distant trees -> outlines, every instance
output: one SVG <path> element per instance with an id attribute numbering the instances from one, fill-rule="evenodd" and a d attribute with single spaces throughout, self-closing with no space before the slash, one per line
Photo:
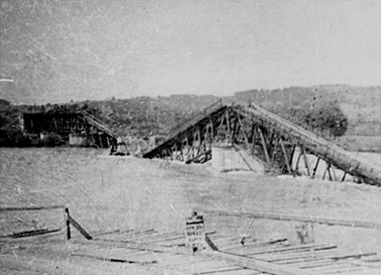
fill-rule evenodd
<path id="1" fill-rule="evenodd" d="M 287 106 L 279 104 L 265 104 L 265 108 L 274 113 L 296 124 L 309 130 L 320 132 L 323 135 L 327 135 L 331 137 L 338 137 L 344 135 L 348 128 L 348 120 L 337 103 L 338 102 L 331 102 L 329 103 L 311 108 Z"/>
<path id="2" fill-rule="evenodd" d="M 348 128 L 348 119 L 343 113 L 339 106 L 335 103 L 331 103 L 329 104 L 312 110 L 305 115 L 304 121 L 307 125 L 321 132 L 328 134 L 329 136 L 338 137 L 344 135 Z"/>
<path id="3" fill-rule="evenodd" d="M 0 108 L 4 107 L 8 107 L 11 106 L 11 103 L 8 101 L 4 99 L 0 99 Z"/>

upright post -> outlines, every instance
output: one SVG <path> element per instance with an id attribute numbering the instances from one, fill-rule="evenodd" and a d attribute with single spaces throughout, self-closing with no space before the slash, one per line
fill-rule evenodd
<path id="1" fill-rule="evenodd" d="M 262 131 L 259 127 L 258 129 L 258 133 L 259 132 L 262 143 L 263 149 L 267 163 L 270 165 L 271 165 L 271 163 L 269 155 L 267 150 L 266 145 L 265 139 Z"/>
<path id="2" fill-rule="evenodd" d="M 69 210 L 66 206 L 65 209 L 65 216 L 66 224 L 67 234 L 67 238 L 68 240 L 71 239 L 70 224 L 69 214 Z"/>
<path id="3" fill-rule="evenodd" d="M 286 149 L 282 138 L 280 138 L 280 143 L 284 156 L 284 157 L 286 164 L 289 174 L 293 173 L 292 172 L 290 165 L 290 162 L 288 158 Z"/>

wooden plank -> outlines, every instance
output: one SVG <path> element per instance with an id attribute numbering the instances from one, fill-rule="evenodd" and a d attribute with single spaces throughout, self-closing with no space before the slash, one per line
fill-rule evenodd
<path id="1" fill-rule="evenodd" d="M 155 236 L 159 233 L 153 229 L 149 229 L 145 230 L 132 232 L 122 235 L 123 239 L 126 240 L 132 240 L 136 241 L 141 239 L 150 238 Z"/>
<path id="2" fill-rule="evenodd" d="M 208 263 L 209 262 L 210 263 L 214 260 L 212 260 L 206 257 L 201 257 L 196 254 L 197 255 L 185 255 L 177 254 L 179 255 L 174 254 L 160 253 L 161 254 L 157 254 L 159 258 L 160 265 L 165 268 L 166 267 L 181 267 L 181 266 L 185 267 L 194 264 Z"/>
<path id="3" fill-rule="evenodd" d="M 125 248 L 139 250 L 158 252 L 168 252 L 176 254 L 182 254 L 191 255 L 192 251 L 188 249 L 177 247 L 169 247 L 161 246 L 153 244 L 142 244 L 130 242 L 131 241 L 116 240 L 97 238 L 98 239 L 93 239 L 92 242 L 105 243 L 114 243 L 121 246 Z"/>
<path id="4" fill-rule="evenodd" d="M 143 236 L 147 234 L 152 234 L 156 233 L 154 229 L 149 229 L 136 231 L 136 230 L 127 229 L 119 232 L 118 233 L 111 236 L 109 237 L 118 238 L 123 238 L 123 240 L 126 240 L 138 237 L 143 235 Z"/>
<path id="5" fill-rule="evenodd" d="M 232 248 L 237 247 L 242 247 L 242 237 L 235 237 L 229 238 L 215 237 L 211 239 L 219 245 L 217 246 L 220 246 L 224 248 L 219 250 L 224 250 L 228 249 L 228 247 Z M 246 245 L 257 244 L 256 240 L 253 236 L 247 235 L 246 234 L 244 244 Z"/>
<path id="6" fill-rule="evenodd" d="M 220 210 L 206 210 L 198 209 L 198 211 L 207 214 L 211 214 L 221 216 L 243 217 L 248 218 L 256 218 L 277 220 L 306 222 L 313 223 L 331 225 L 350 227 L 368 228 L 377 229 L 381 229 L 381 224 L 367 221 L 351 220 L 345 220 L 329 218 L 317 217 L 283 214 L 259 212 L 250 212 L 231 212 Z"/>
<path id="7" fill-rule="evenodd" d="M 352 258 L 357 258 L 377 255 L 377 253 L 375 252 L 369 252 L 367 253 L 349 253 L 338 255 L 340 254 L 334 255 L 323 255 L 319 257 L 313 257 L 313 256 L 306 258 L 301 258 L 286 259 L 282 259 L 271 261 L 272 262 L 276 262 L 280 264 L 286 264 L 295 263 L 306 262 L 317 261 L 321 260 L 330 259 L 335 261 Z"/>
<path id="8" fill-rule="evenodd" d="M 93 236 L 100 236 L 113 234 L 118 233 L 121 231 L 118 229 L 116 230 L 114 230 L 103 232 L 104 231 L 96 233 L 94 234 L 93 232 Z"/>
<path id="9" fill-rule="evenodd" d="M 0 238 L 19 238 L 30 237 L 40 235 L 48 234 L 57 232 L 61 231 L 60 227 L 59 229 L 42 229 L 32 230 L 20 232 L 15 233 L 8 235 L 0 236 Z"/>
<path id="10" fill-rule="evenodd" d="M 337 271 L 341 273 L 345 270 L 349 270 L 350 269 L 355 270 L 364 269 L 364 268 L 357 266 L 352 265 L 350 262 L 342 261 L 340 262 L 336 262 L 330 265 L 326 265 L 317 267 L 312 267 L 307 269 L 309 270 L 318 271 Z"/>
<path id="11" fill-rule="evenodd" d="M 310 258 L 319 259 L 319 257 L 327 256 L 331 256 L 333 257 L 339 254 L 336 249 L 332 248 L 333 249 L 317 250 L 312 249 L 305 251 L 293 251 L 286 253 L 273 253 L 269 255 L 263 255 L 266 259 L 268 261 L 285 261 L 289 260 L 298 259 Z"/>
<path id="12" fill-rule="evenodd" d="M 277 244 L 278 245 L 274 247 L 284 247 L 284 245 L 280 246 L 279 244 L 280 244 L 287 241 L 286 237 L 282 239 L 279 239 L 272 241 L 258 243 L 250 244 L 252 245 L 245 244 L 244 246 L 240 245 L 241 246 L 237 247 L 222 249 L 224 252 L 231 253 L 236 253 L 244 251 L 249 251 L 253 249 L 258 248 L 268 247 L 271 245 Z"/>
<path id="13" fill-rule="evenodd" d="M 65 206 L 63 205 L 53 205 L 49 206 L 42 206 L 24 207 L 0 207 L 0 212 L 9 211 L 29 211 L 44 210 L 61 209 L 65 208 Z"/>
<path id="14" fill-rule="evenodd" d="M 169 243 L 175 240 L 182 239 L 186 240 L 185 239 L 184 233 L 174 232 L 172 233 L 162 234 L 151 236 L 151 238 L 145 243 L 162 243 L 169 242 Z"/>
<path id="15" fill-rule="evenodd" d="M 65 211 L 64 215 L 65 219 L 65 223 L 67 236 L 67 240 L 71 239 L 70 223 L 69 216 L 69 208 L 65 207 Z"/>
<path id="16" fill-rule="evenodd" d="M 328 245 L 322 244 L 307 244 L 305 245 L 285 246 L 284 247 L 274 248 L 275 247 L 261 248 L 256 249 L 241 255 L 247 255 L 245 256 L 254 255 L 280 252 L 291 251 L 308 251 L 312 249 L 316 250 L 331 249 L 338 247 L 336 245 L 332 245 L 326 244 Z"/>
<path id="17" fill-rule="evenodd" d="M 324 260 L 320 260 L 312 262 L 293 263 L 291 263 L 286 265 L 291 266 L 293 267 L 302 269 L 316 267 L 321 266 L 325 266 L 333 264 L 335 264 L 338 262 L 332 262 L 334 261 L 330 259 L 326 259 Z"/>
<path id="18" fill-rule="evenodd" d="M 227 274 L 224 272 L 228 272 L 232 271 L 236 272 L 233 274 L 238 274 L 236 273 L 240 270 L 244 270 L 244 268 L 237 266 L 229 266 L 227 267 L 215 268 L 211 270 L 207 270 L 196 273 L 199 274 L 209 274 L 222 273 Z M 247 272 L 251 274 L 253 273 L 251 272 Z"/>
<path id="19" fill-rule="evenodd" d="M 213 251 L 217 251 L 218 249 L 218 248 L 213 242 L 210 238 L 209 236 L 205 235 L 205 240 L 206 242 Z"/>
<path id="20" fill-rule="evenodd" d="M 120 258 L 106 257 L 93 255 L 83 254 L 74 254 L 76 253 L 70 255 L 74 256 L 83 257 L 89 258 L 106 261 L 122 263 L 139 264 L 150 264 L 157 263 L 157 261 L 141 261 L 131 260 Z"/>
<path id="21" fill-rule="evenodd" d="M 220 272 L 223 270 L 227 270 L 229 271 L 233 269 L 238 270 L 242 269 L 242 267 L 233 265 L 224 261 L 218 261 L 209 259 L 209 261 L 195 262 L 191 263 L 193 264 L 179 266 L 181 267 L 179 268 L 184 271 L 192 272 L 192 274 L 213 273 Z"/>
<path id="22" fill-rule="evenodd" d="M 92 239 L 92 237 L 79 223 L 72 218 L 70 214 L 67 215 L 69 216 L 67 216 L 70 223 L 71 224 L 87 239 L 90 240 Z"/>
<path id="23" fill-rule="evenodd" d="M 232 271 L 227 270 L 222 272 L 216 273 L 214 274 L 225 275 L 260 275 L 258 274 L 265 275 L 267 274 L 271 275 L 268 273 L 264 273 L 259 271 L 255 271 L 250 269 L 242 269 L 238 270 L 230 270 Z M 213 273 L 211 274 L 213 275 Z"/>
<path id="24" fill-rule="evenodd" d="M 379 275 L 381 274 L 381 270 L 378 268 L 376 269 L 367 269 L 359 271 L 358 270 L 354 271 L 346 272 L 345 275 Z"/>
<path id="25" fill-rule="evenodd" d="M 189 274 L 199 274 L 200 271 L 207 270 L 223 266 L 225 267 L 230 265 L 228 264 L 220 261 L 216 261 L 207 257 L 197 257 L 193 258 L 189 258 L 179 263 L 173 262 L 176 264 L 170 265 L 166 265 L 168 266 L 175 267 L 175 269 L 183 272 L 187 272 Z"/>
<path id="26" fill-rule="evenodd" d="M 258 271 L 265 272 L 276 275 L 316 275 L 321 274 L 308 271 L 275 264 L 255 259 L 229 254 L 223 252 L 211 251 L 203 251 L 202 253 L 207 256 L 213 259 L 223 260 L 239 266 Z"/>

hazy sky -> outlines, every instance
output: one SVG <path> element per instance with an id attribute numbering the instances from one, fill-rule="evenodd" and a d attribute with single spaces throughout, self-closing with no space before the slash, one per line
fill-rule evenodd
<path id="1" fill-rule="evenodd" d="M 145 95 L 166 95 L 182 93 L 228 95 L 241 90 L 325 84 L 346 84 L 366 86 L 381 85 L 381 1 L 347 0 L 308 1 L 240 0 L 152 0 L 127 1 L 73 0 L 0 0 L 1 5 L 0 34 L 1 41 L 0 56 L 0 77 L 14 79 L 14 83 L 0 82 L 0 91 L 21 100 L 20 95 L 28 100 L 45 101 L 63 101 L 87 99 L 124 98 Z M 31 55 L 35 59 L 42 59 L 41 65 L 31 65 L 25 69 L 22 64 L 29 62 Z"/>

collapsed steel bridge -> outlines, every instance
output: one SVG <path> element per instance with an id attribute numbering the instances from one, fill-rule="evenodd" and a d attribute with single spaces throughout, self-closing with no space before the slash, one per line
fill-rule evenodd
<path id="1" fill-rule="evenodd" d="M 34 112 L 21 114 L 19 118 L 19 123 L 22 131 L 29 133 L 39 133 L 44 132 L 49 133 L 54 132 L 67 137 L 70 133 L 79 134 L 85 133 L 86 138 L 94 145 L 101 148 L 107 148 L 116 143 L 118 137 L 117 134 L 108 127 L 100 120 L 85 110 L 80 111 L 68 112 Z"/>
<path id="2" fill-rule="evenodd" d="M 318 167 L 324 165 L 324 172 L 322 178 L 337 181 L 344 181 L 349 174 L 354 181 L 381 186 L 381 171 L 351 156 L 347 151 L 307 130 L 292 123 L 254 104 L 245 107 L 232 105 L 224 105 L 219 101 L 204 110 L 192 119 L 173 132 L 162 142 L 155 147 L 145 151 L 142 158 L 159 158 L 182 161 L 187 163 L 209 161 L 212 157 L 212 146 L 231 144 L 237 150 L 246 150 L 256 160 L 262 164 L 269 171 L 296 176 L 300 175 L 299 166 L 304 162 L 306 176 L 313 178 L 317 177 Z M 316 160 L 312 165 L 308 159 L 312 154 Z M 339 177 L 337 171 L 341 172 Z"/>

